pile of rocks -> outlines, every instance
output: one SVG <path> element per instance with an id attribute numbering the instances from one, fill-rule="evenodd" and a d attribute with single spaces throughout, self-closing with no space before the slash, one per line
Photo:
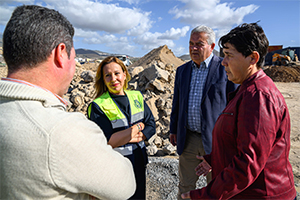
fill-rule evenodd
<path id="1" fill-rule="evenodd" d="M 91 70 L 87 70 L 82 66 L 78 63 L 76 65 L 76 71 L 67 93 L 64 95 L 64 99 L 68 100 L 69 102 L 68 107 L 68 111 L 73 112 L 80 112 L 86 114 L 88 105 L 93 101 L 95 92 L 94 86 L 95 76 L 95 71 Z"/>
<path id="2" fill-rule="evenodd" d="M 147 104 L 151 110 L 153 115 L 156 122 L 156 134 L 148 142 L 147 149 L 149 155 L 157 155 L 155 154 L 163 155 L 167 154 L 168 155 L 175 154 L 176 150 L 174 146 L 170 143 L 168 139 L 169 135 L 169 131 L 170 117 L 172 105 L 172 96 L 174 88 L 174 82 L 176 70 L 172 64 L 165 64 L 161 62 L 154 61 L 150 63 L 146 69 L 139 67 L 132 68 L 129 71 L 133 79 L 129 83 L 130 89 L 137 90 L 141 91 Z"/>
<path id="3" fill-rule="evenodd" d="M 148 155 L 154 156 L 176 155 L 176 148 L 169 141 L 169 131 L 170 117 L 172 105 L 172 101 L 176 68 L 185 62 L 174 56 L 167 46 L 163 46 L 153 50 L 142 58 L 142 60 L 147 58 L 147 65 L 133 66 L 128 69 L 129 72 L 132 78 L 129 83 L 129 89 L 141 91 L 147 104 L 152 111 L 156 124 L 156 134 L 146 142 Z M 65 98 L 69 100 L 69 104 L 68 111 L 73 112 L 81 112 L 86 114 L 88 105 L 93 101 L 95 93 L 94 86 L 96 69 L 98 64 L 89 64 L 88 66 L 77 64 L 75 74 Z M 179 64 L 169 63 L 164 63 L 168 60 L 174 60 Z"/>

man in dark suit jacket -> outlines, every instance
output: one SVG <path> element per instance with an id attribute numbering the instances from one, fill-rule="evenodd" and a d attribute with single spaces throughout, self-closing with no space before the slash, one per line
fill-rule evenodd
<path id="1" fill-rule="evenodd" d="M 176 72 L 174 92 L 170 128 L 170 140 L 173 145 L 177 145 L 177 151 L 179 155 L 179 184 L 178 199 L 181 199 L 181 194 L 188 191 L 195 189 L 196 184 L 198 177 L 195 173 L 195 169 L 201 161 L 195 155 L 203 155 L 211 153 L 212 137 L 212 131 L 215 123 L 219 115 L 225 107 L 227 103 L 227 94 L 238 87 L 228 80 L 224 68 L 221 64 L 222 58 L 215 56 L 212 52 L 215 46 L 215 34 L 211 28 L 204 26 L 198 26 L 192 30 L 189 43 L 189 49 L 191 60 L 179 67 Z M 211 173 L 207 177 L 208 183 L 211 179 Z"/>

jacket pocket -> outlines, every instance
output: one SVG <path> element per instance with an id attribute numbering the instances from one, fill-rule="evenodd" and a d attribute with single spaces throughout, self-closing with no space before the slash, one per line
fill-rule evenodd
<path id="1" fill-rule="evenodd" d="M 216 124 L 218 133 L 220 133 L 217 135 L 223 139 L 226 144 L 228 140 L 230 143 L 232 143 L 232 140 L 236 141 L 235 140 L 237 128 L 236 130 L 236 114 L 233 112 L 232 112 L 225 111 L 221 113 L 218 120 Z M 233 144 L 229 144 L 232 145 L 234 145 Z"/>

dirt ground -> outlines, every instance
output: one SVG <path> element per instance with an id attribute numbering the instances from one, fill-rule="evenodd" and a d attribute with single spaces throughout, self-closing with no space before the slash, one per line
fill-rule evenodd
<path id="1" fill-rule="evenodd" d="M 290 154 L 289 158 L 293 168 L 294 178 L 296 189 L 299 194 L 300 192 L 300 126 L 299 121 L 300 105 L 299 100 L 300 102 L 300 83 L 298 82 L 285 83 L 283 82 L 275 82 L 276 85 L 285 98 L 286 102 L 288 106 L 291 120 L 291 145 Z"/>
<path id="2" fill-rule="evenodd" d="M 300 126 L 299 122 L 300 104 L 299 105 L 300 97 L 300 66 L 298 63 L 297 65 L 285 66 L 266 66 L 264 70 L 265 73 L 272 78 L 275 83 L 277 87 L 283 95 L 285 99 L 289 109 L 291 121 L 291 146 L 289 158 L 293 168 L 294 179 L 297 192 L 300 193 Z"/>

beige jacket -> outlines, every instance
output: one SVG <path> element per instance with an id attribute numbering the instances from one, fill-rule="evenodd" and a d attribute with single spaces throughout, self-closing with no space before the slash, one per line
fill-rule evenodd
<path id="1" fill-rule="evenodd" d="M 81 113 L 72 113 L 66 112 L 65 106 L 52 94 L 42 89 L 8 81 L 0 81 L 0 186 L 0 199 L 88 199 L 92 196 L 102 199 L 127 199 L 133 194 L 136 188 L 134 174 L 130 161 L 107 145 L 107 141 L 102 131 L 96 124 L 89 120 Z"/>

